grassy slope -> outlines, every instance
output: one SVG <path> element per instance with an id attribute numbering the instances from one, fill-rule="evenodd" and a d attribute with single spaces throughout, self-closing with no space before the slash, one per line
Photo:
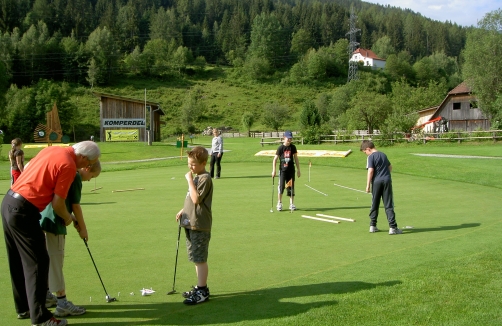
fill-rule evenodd
<path id="1" fill-rule="evenodd" d="M 270 213 L 272 187 L 269 176 L 271 158 L 253 157 L 260 148 L 257 139 L 226 138 L 226 146 L 230 151 L 223 158 L 223 179 L 215 180 L 214 227 L 210 253 L 210 285 L 213 295 L 211 303 L 189 308 L 180 303 L 180 296 L 166 296 L 172 285 L 177 232 L 173 216 L 182 205 L 186 191 L 185 160 L 164 160 L 153 163 L 113 164 L 106 162 L 178 154 L 179 149 L 162 144 L 150 147 L 139 144 L 101 144 L 105 172 L 97 179 L 98 193 L 90 192 L 95 182 L 84 184 L 83 207 L 89 229 L 91 250 L 109 294 L 116 297 L 120 291 L 119 302 L 106 304 L 103 292 L 85 247 L 72 231 L 68 235 L 65 268 L 69 298 L 88 309 L 87 315 L 71 318 L 71 324 L 160 325 L 205 325 L 210 324 L 287 325 L 499 325 L 502 321 L 498 302 L 502 286 L 499 263 L 502 246 L 499 239 L 501 180 L 500 160 L 448 159 L 413 156 L 410 152 L 475 155 L 502 157 L 502 147 L 498 144 L 450 146 L 407 146 L 384 148 L 394 166 L 394 184 L 397 219 L 400 226 L 413 225 L 403 236 L 390 237 L 384 232 L 373 234 L 367 232 L 368 195 L 333 187 L 334 182 L 361 190 L 365 182 L 365 156 L 356 151 L 345 159 L 312 159 L 311 186 L 326 193 L 326 198 L 302 185 L 308 181 L 307 159 L 301 159 L 303 176 L 298 181 L 297 213 Z M 0 287 L 5 295 L 0 298 L 0 324 L 25 325 L 25 321 L 15 321 L 4 248 L 0 249 Z M 195 281 L 193 266 L 187 262 L 182 237 L 176 284 L 178 292 L 185 290 Z M 356 222 L 336 225 L 302 219 L 301 214 L 315 215 L 317 213 L 356 218 Z M 138 289 L 151 286 L 158 292 L 150 297 L 138 297 Z M 114 193 L 110 190 L 145 186 L 145 191 Z M 383 231 L 387 229 L 383 214 L 378 225 Z M 321 147 L 347 150 L 347 145 Z M 8 181 L 0 181 L 1 189 L 6 189 Z M 208 145 L 210 137 L 198 140 Z M 304 150 L 316 146 L 299 146 Z"/>
<path id="2" fill-rule="evenodd" d="M 259 117 L 265 103 L 276 102 L 290 107 L 294 116 L 299 113 L 302 103 L 306 100 L 316 98 L 318 94 L 332 90 L 333 85 L 327 83 L 321 86 L 287 86 L 279 83 L 279 78 L 263 83 L 255 83 L 238 80 L 238 76 L 234 76 L 231 68 L 208 68 L 202 76 L 187 77 L 183 79 L 173 76 L 157 79 L 125 78 L 117 81 L 115 85 L 107 87 L 95 87 L 93 91 L 114 94 L 131 98 L 144 99 L 144 90 L 147 89 L 147 100 L 159 103 L 166 114 L 167 127 L 162 127 L 170 131 L 174 130 L 173 123 L 178 115 L 178 111 L 182 104 L 187 90 L 195 86 L 200 86 L 203 90 L 208 111 L 202 121 L 197 123 L 197 127 L 202 130 L 209 125 L 216 126 L 229 126 L 236 130 L 242 129 L 240 120 L 243 112 L 254 112 L 258 118 L 252 130 L 264 129 Z M 95 115 L 97 107 L 99 119 L 99 101 L 88 91 L 79 93 L 79 107 Z M 290 123 L 284 127 L 297 129 L 297 119 L 293 119 Z"/>

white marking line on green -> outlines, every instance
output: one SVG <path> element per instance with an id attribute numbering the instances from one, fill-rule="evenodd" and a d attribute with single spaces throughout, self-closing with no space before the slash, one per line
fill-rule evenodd
<path id="1" fill-rule="evenodd" d="M 444 154 L 427 154 L 415 153 L 411 153 L 412 155 L 428 157 L 450 158 L 467 158 L 472 159 L 470 158 L 477 159 L 502 159 L 502 157 L 481 156 L 467 155 Z"/>
<path id="2" fill-rule="evenodd" d="M 355 191 L 367 194 L 371 194 L 364 191 L 348 187 L 344 186 L 334 183 L 334 185 L 339 187 Z"/>
<path id="3" fill-rule="evenodd" d="M 352 222 L 355 222 L 355 219 L 345 218 L 341 217 L 333 216 L 322 214 L 316 214 L 316 216 L 331 218 L 336 219 Z"/>
<path id="4" fill-rule="evenodd" d="M 306 215 L 300 215 L 304 218 L 306 218 L 316 220 L 332 223 L 337 224 L 341 223 L 340 222 L 340 221 L 324 219 Z"/>
<path id="5" fill-rule="evenodd" d="M 306 183 L 305 186 L 321 194 L 325 196 L 329 196 L 328 195 L 320 191 L 315 189 L 315 188 L 312 187 L 307 185 Z"/>

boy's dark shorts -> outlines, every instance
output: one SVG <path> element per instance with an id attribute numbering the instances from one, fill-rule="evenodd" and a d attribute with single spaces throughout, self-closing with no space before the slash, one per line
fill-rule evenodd
<path id="1" fill-rule="evenodd" d="M 205 231 L 200 231 L 188 229 L 185 228 L 186 242 L 188 258 L 190 262 L 197 263 L 203 263 L 207 262 L 208 256 L 208 251 L 209 243 L 211 236 L 211 232 Z"/>
<path id="2" fill-rule="evenodd" d="M 290 180 L 292 179 L 293 181 L 293 189 L 295 186 L 295 170 L 291 171 L 287 170 L 289 171 L 281 171 L 280 173 L 278 190 L 281 195 L 282 193 L 283 195 L 285 187 L 287 190 L 287 196 L 291 197 L 291 192 L 292 188 L 291 187 L 286 188 L 286 183 Z M 295 196 L 295 192 L 294 190 L 293 196 Z"/>

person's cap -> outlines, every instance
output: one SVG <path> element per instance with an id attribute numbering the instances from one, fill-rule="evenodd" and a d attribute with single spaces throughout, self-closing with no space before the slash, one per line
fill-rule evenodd
<path id="1" fill-rule="evenodd" d="M 291 131 L 285 131 L 284 133 L 284 137 L 287 138 L 293 138 L 293 135 Z"/>

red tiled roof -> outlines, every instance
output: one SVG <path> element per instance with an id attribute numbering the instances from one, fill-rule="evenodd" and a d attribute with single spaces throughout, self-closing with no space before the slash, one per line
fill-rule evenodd
<path id="1" fill-rule="evenodd" d="M 469 88 L 465 82 L 463 82 L 457 86 L 448 93 L 450 95 L 466 93 L 471 93 L 471 89 Z"/>
<path id="2" fill-rule="evenodd" d="M 385 60 L 380 58 L 374 53 L 374 52 L 368 49 L 359 48 L 353 52 L 353 54 L 360 53 L 363 57 L 375 59 L 380 60 Z"/>

